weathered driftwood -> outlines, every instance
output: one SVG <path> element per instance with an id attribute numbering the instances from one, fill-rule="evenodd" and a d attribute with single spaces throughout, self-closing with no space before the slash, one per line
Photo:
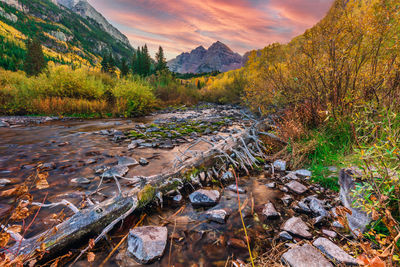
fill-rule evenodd
<path id="1" fill-rule="evenodd" d="M 51 258 L 52 255 L 66 249 L 72 245 L 84 240 L 88 241 L 88 236 L 98 235 L 111 226 L 114 226 L 119 219 L 126 216 L 128 211 L 132 212 L 139 206 L 137 201 L 138 187 L 134 189 L 126 189 L 117 196 L 101 203 L 79 211 L 69 219 L 46 232 L 16 244 L 9 251 L 13 254 L 17 255 L 34 253 L 35 249 L 39 248 L 41 244 L 45 244 L 46 252 L 46 257 Z M 179 165 L 167 172 L 149 177 L 138 177 L 128 178 L 118 177 L 129 180 L 133 184 L 137 183 L 146 184 L 150 184 L 155 187 L 158 192 L 163 191 L 169 185 L 165 183 L 169 178 L 183 177 L 187 171 L 203 166 L 211 166 L 217 157 L 222 158 L 231 163 L 240 162 L 238 165 L 247 170 L 246 165 L 251 167 L 255 163 L 255 159 L 246 144 L 251 141 L 255 142 L 255 147 L 260 150 L 258 154 L 253 152 L 254 155 L 260 155 L 261 151 L 256 137 L 256 133 L 258 129 L 259 123 L 255 123 L 253 126 L 229 137 L 220 142 L 215 144 L 207 142 L 213 147 L 204 152 L 192 153 L 192 157 L 181 160 Z M 238 154 L 236 160 L 232 159 L 228 154 L 234 150 Z M 242 152 L 238 153 L 239 148 Z"/>

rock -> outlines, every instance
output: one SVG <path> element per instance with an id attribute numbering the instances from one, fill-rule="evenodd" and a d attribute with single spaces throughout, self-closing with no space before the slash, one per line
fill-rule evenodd
<path id="1" fill-rule="evenodd" d="M 326 238 L 320 237 L 313 242 L 313 245 L 319 249 L 324 254 L 336 264 L 354 265 L 358 265 L 356 259 L 352 257 L 348 254 L 342 249 L 332 242 Z"/>
<path id="2" fill-rule="evenodd" d="M 229 246 L 237 248 L 241 248 L 246 249 L 247 247 L 247 245 L 243 240 L 234 238 L 230 238 L 227 243 Z"/>
<path id="3" fill-rule="evenodd" d="M 166 227 L 143 226 L 145 227 L 140 227 L 130 230 L 128 238 L 128 250 L 129 254 L 133 256 L 135 260 L 142 264 L 148 264 L 160 259 L 163 255 L 166 247 L 168 235 L 168 231 Z"/>
<path id="4" fill-rule="evenodd" d="M 139 163 L 141 166 L 145 166 L 149 164 L 149 162 L 144 158 L 140 158 Z"/>
<path id="5" fill-rule="evenodd" d="M 217 204 L 220 197 L 220 195 L 219 191 L 215 190 L 207 190 L 201 189 L 196 191 L 189 195 L 189 198 L 193 206 L 200 207 L 206 207 L 213 206 Z"/>
<path id="6" fill-rule="evenodd" d="M 223 181 L 228 181 L 234 179 L 233 173 L 230 171 L 228 171 L 224 173 L 221 178 Z"/>
<path id="7" fill-rule="evenodd" d="M 9 124 L 7 122 L 0 120 L 0 128 L 3 127 L 9 127 Z"/>
<path id="8" fill-rule="evenodd" d="M 325 217 L 329 216 L 329 212 L 325 209 L 322 201 L 314 197 L 312 197 L 308 199 L 310 199 L 309 206 L 313 213 L 317 215 L 319 215 Z"/>
<path id="9" fill-rule="evenodd" d="M 274 182 L 266 184 L 267 187 L 272 189 L 276 187 L 276 184 L 277 183 Z"/>
<path id="10" fill-rule="evenodd" d="M 174 195 L 173 200 L 174 202 L 178 203 L 182 202 L 183 198 L 184 197 L 180 194 L 179 194 L 175 196 Z"/>
<path id="11" fill-rule="evenodd" d="M 285 193 L 288 193 L 289 191 L 289 189 L 285 186 L 279 186 L 279 190 Z"/>
<path id="12" fill-rule="evenodd" d="M 288 195 L 289 194 L 285 194 L 281 199 L 283 203 L 287 206 L 288 206 L 292 203 L 293 199 L 292 196 Z"/>
<path id="13" fill-rule="evenodd" d="M 270 201 L 269 203 L 265 204 L 263 209 L 262 211 L 262 215 L 266 217 L 268 219 L 276 219 L 280 217 L 280 213 L 277 212 L 274 206 Z"/>
<path id="14" fill-rule="evenodd" d="M 100 135 L 109 135 L 110 134 L 108 130 L 102 130 L 98 133 L 100 133 Z"/>
<path id="15" fill-rule="evenodd" d="M 322 231 L 323 234 L 331 238 L 335 238 L 337 237 L 337 233 L 336 232 L 324 229 Z"/>
<path id="16" fill-rule="evenodd" d="M 129 168 L 125 166 L 117 165 L 104 172 L 102 176 L 104 177 L 102 178 L 113 178 L 113 176 L 119 176 L 123 177 L 129 170 Z"/>
<path id="17" fill-rule="evenodd" d="M 298 180 L 299 178 L 294 172 L 290 172 L 285 176 L 284 175 L 283 179 L 294 180 Z"/>
<path id="18" fill-rule="evenodd" d="M 295 175 L 296 175 L 301 178 L 305 178 L 310 177 L 312 176 L 312 172 L 308 170 L 302 169 L 298 170 L 295 171 Z"/>
<path id="19" fill-rule="evenodd" d="M 72 183 L 81 184 L 81 185 L 86 184 L 90 184 L 91 181 L 89 179 L 85 178 L 75 178 L 71 180 Z"/>
<path id="20" fill-rule="evenodd" d="M 128 157 L 119 157 L 117 158 L 118 160 L 118 165 L 123 166 L 129 167 L 134 166 L 140 165 L 139 164 L 136 159 Z"/>
<path id="21" fill-rule="evenodd" d="M 239 194 L 243 194 L 246 193 L 246 189 L 239 187 L 237 188 L 236 184 L 233 184 L 225 188 L 228 190 L 236 193 L 237 193 L 238 190 Z"/>
<path id="22" fill-rule="evenodd" d="M 364 211 L 360 208 L 354 207 L 354 203 L 359 199 L 363 200 L 365 198 L 362 196 L 354 196 L 352 191 L 355 187 L 355 182 L 352 175 L 359 173 L 351 169 L 342 169 L 339 174 L 340 195 L 340 199 L 343 205 L 347 208 L 351 210 L 352 214 L 347 214 L 348 223 L 351 230 L 356 233 L 365 231 L 366 227 L 371 221 L 371 217 Z"/>
<path id="23" fill-rule="evenodd" d="M 212 132 L 208 127 L 204 132 L 205 135 L 208 135 L 212 133 Z"/>
<path id="24" fill-rule="evenodd" d="M 334 221 L 332 224 L 332 226 L 337 227 L 335 228 L 340 228 L 341 229 L 345 227 L 338 221 Z"/>
<path id="25" fill-rule="evenodd" d="M 286 184 L 287 189 L 288 188 L 292 191 L 298 194 L 302 194 L 306 192 L 308 190 L 307 187 L 300 183 L 296 181 L 292 181 Z"/>
<path id="26" fill-rule="evenodd" d="M 204 183 L 206 182 L 206 173 L 204 172 L 200 172 L 199 177 L 201 182 Z"/>
<path id="27" fill-rule="evenodd" d="M 299 201 L 294 207 L 293 207 L 295 211 L 299 212 L 300 213 L 304 213 L 308 214 L 312 212 L 308 205 L 306 204 L 304 200 Z"/>
<path id="28" fill-rule="evenodd" d="M 333 267 L 333 265 L 314 247 L 309 244 L 305 244 L 302 246 L 296 246 L 292 248 L 288 251 L 282 255 L 282 261 L 288 265 L 292 267 Z"/>
<path id="29" fill-rule="evenodd" d="M 287 165 L 286 161 L 280 160 L 276 160 L 273 164 L 275 171 L 286 171 L 286 163 Z"/>
<path id="30" fill-rule="evenodd" d="M 330 172 L 334 172 L 334 173 L 338 172 L 338 168 L 335 166 L 329 166 L 328 169 Z"/>
<path id="31" fill-rule="evenodd" d="M 97 161 L 97 160 L 92 158 L 90 159 L 88 159 L 84 161 L 85 165 L 90 165 L 98 162 Z"/>
<path id="32" fill-rule="evenodd" d="M 279 235 L 280 239 L 284 241 L 288 241 L 293 240 L 293 238 L 288 232 L 284 231 L 280 232 Z"/>
<path id="33" fill-rule="evenodd" d="M 286 231 L 297 236 L 304 237 L 302 238 L 311 239 L 312 237 L 312 235 L 309 231 L 308 233 L 309 228 L 302 220 L 301 218 L 297 217 L 293 217 L 286 221 L 282 227 L 282 230 Z"/>
<path id="34" fill-rule="evenodd" d="M 205 218 L 211 221 L 214 221 L 218 223 L 224 224 L 226 220 L 227 216 L 227 212 L 223 209 L 219 209 L 217 210 L 211 210 L 206 212 L 205 214 Z"/>
<path id="35" fill-rule="evenodd" d="M 7 179 L 0 179 L 0 186 L 5 186 L 11 183 L 11 180 Z"/>

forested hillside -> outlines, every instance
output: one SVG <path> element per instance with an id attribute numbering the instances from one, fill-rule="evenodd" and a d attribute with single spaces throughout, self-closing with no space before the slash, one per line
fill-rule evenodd
<path id="1" fill-rule="evenodd" d="M 12 5 L 6 4 L 7 2 L 0 1 L 0 67 L 11 70 L 18 70 L 22 69 L 22 62 L 25 56 L 25 42 L 27 38 L 31 38 L 38 36 L 43 45 L 47 48 L 45 54 L 48 60 L 64 64 L 95 66 L 99 66 L 102 56 L 106 53 L 110 52 L 118 58 L 130 58 L 134 50 L 132 47 L 114 38 L 108 33 L 94 20 L 89 18 L 85 18 L 71 11 L 65 7 L 58 5 L 49 0 L 20 0 L 18 5 Z"/>

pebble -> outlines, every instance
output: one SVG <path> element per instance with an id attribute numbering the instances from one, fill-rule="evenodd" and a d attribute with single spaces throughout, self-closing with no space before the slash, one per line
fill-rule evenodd
<path id="1" fill-rule="evenodd" d="M 274 182 L 266 184 L 267 187 L 272 189 L 276 187 L 276 184 L 277 183 Z"/>
<path id="2" fill-rule="evenodd" d="M 293 199 L 292 196 L 288 195 L 289 194 L 285 194 L 281 199 L 283 203 L 287 206 L 288 206 L 292 203 Z"/>
<path id="3" fill-rule="evenodd" d="M 286 187 L 287 187 L 292 191 L 298 194 L 302 194 L 306 192 L 308 190 L 307 187 L 300 183 L 296 181 L 292 181 L 288 183 L 287 182 Z"/>
<path id="4" fill-rule="evenodd" d="M 305 244 L 302 246 L 297 246 L 293 247 L 288 251 L 282 255 L 282 261 L 288 265 L 292 267 L 333 267 L 333 265 L 314 247 L 309 244 Z"/>
<path id="5" fill-rule="evenodd" d="M 226 220 L 227 216 L 227 212 L 223 209 L 219 209 L 217 210 L 211 210 L 206 212 L 205 214 L 205 218 L 211 221 L 218 222 L 216 223 L 224 224 Z"/>
<path id="6" fill-rule="evenodd" d="M 332 225 L 333 226 L 337 228 L 341 228 L 341 229 L 345 227 L 338 221 L 334 221 Z"/>
<path id="7" fill-rule="evenodd" d="M 262 214 L 268 219 L 276 219 L 280 217 L 280 213 L 278 213 L 274 206 L 270 201 L 269 203 L 265 204 L 263 210 L 262 209 Z"/>
<path id="8" fill-rule="evenodd" d="M 342 249 L 328 239 L 323 237 L 320 237 L 313 242 L 313 245 L 319 249 L 324 254 L 330 259 L 336 263 L 340 264 L 351 265 L 358 265 L 356 259 L 352 257 L 348 254 Z"/>
<path id="9" fill-rule="evenodd" d="M 308 170 L 302 169 L 298 170 L 295 171 L 295 175 L 296 175 L 301 178 L 305 178 L 310 177 L 312 176 L 312 172 Z"/>
<path id="10" fill-rule="evenodd" d="M 280 240 L 281 239 L 284 241 L 288 241 L 293 240 L 293 238 L 288 232 L 284 231 L 283 231 L 279 233 Z"/>
<path id="11" fill-rule="evenodd" d="M 175 196 L 174 195 L 173 200 L 174 202 L 179 203 L 183 200 L 183 196 L 180 194 L 179 194 Z"/>
<path id="12" fill-rule="evenodd" d="M 239 191 L 239 194 L 243 194 L 246 193 L 246 189 L 239 187 L 237 188 L 236 184 L 231 184 L 233 185 L 229 185 L 229 186 L 225 188 L 228 189 L 230 191 L 237 193 L 235 192 Z"/>
<path id="13" fill-rule="evenodd" d="M 157 260 L 163 256 L 167 244 L 168 232 L 167 227 L 143 226 L 145 227 L 140 227 L 130 230 L 128 238 L 128 247 L 127 252 L 134 257 L 135 260 L 142 264 L 148 264 L 153 262 Z"/>
<path id="14" fill-rule="evenodd" d="M 129 170 L 129 168 L 125 166 L 118 165 L 111 168 L 103 173 L 103 178 L 113 178 L 115 176 L 119 176 L 123 177 Z"/>
<path id="15" fill-rule="evenodd" d="M 201 189 L 196 191 L 189 195 L 189 198 L 193 206 L 202 207 L 207 207 L 216 205 L 219 201 L 220 195 L 219 191 L 215 190 L 207 190 Z"/>
<path id="16" fill-rule="evenodd" d="M 290 172 L 285 176 L 284 175 L 283 179 L 292 180 L 297 180 L 300 178 L 292 172 Z"/>
<path id="17" fill-rule="evenodd" d="M 149 162 L 144 158 L 140 158 L 139 163 L 141 166 L 145 166 L 149 164 Z"/>
<path id="18" fill-rule="evenodd" d="M 276 160 L 273 164 L 275 171 L 286 171 L 286 165 L 287 165 L 286 161 L 280 160 Z"/>
<path id="19" fill-rule="evenodd" d="M 91 181 L 89 179 L 85 178 L 75 178 L 71 180 L 72 183 L 81 184 L 90 184 Z"/>
<path id="20" fill-rule="evenodd" d="M 0 127 L 9 127 L 9 124 L 8 123 L 4 121 L 0 121 Z"/>
<path id="21" fill-rule="evenodd" d="M 139 165 L 139 164 L 136 159 L 128 157 L 119 157 L 117 158 L 118 160 L 118 165 L 129 167 L 135 166 Z"/>
<path id="22" fill-rule="evenodd" d="M 308 231 L 309 229 L 309 227 L 303 222 L 301 218 L 297 217 L 293 217 L 286 221 L 282 227 L 282 230 L 286 231 L 297 236 L 304 237 L 302 238 L 310 239 L 312 238 L 312 234 Z"/>
<path id="23" fill-rule="evenodd" d="M 11 180 L 7 179 L 0 179 L 0 186 L 5 186 L 11 183 Z"/>
<path id="24" fill-rule="evenodd" d="M 324 229 L 322 231 L 323 234 L 331 238 L 335 238 L 337 237 L 337 233 L 336 232 Z"/>

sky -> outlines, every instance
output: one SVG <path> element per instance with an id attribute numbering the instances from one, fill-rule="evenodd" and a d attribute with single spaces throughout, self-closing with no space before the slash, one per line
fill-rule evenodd
<path id="1" fill-rule="evenodd" d="M 251 50 L 263 48 L 269 44 L 276 42 L 288 42 L 294 37 L 302 33 L 323 18 L 334 0 L 111 0 L 89 0 L 89 2 L 115 26 L 128 37 L 133 47 L 141 46 L 147 44 L 153 56 L 160 45 L 164 48 L 167 59 L 171 59 L 183 52 L 189 52 L 202 44 L 206 49 L 213 43 L 219 40 L 229 46 L 232 50 L 241 54 Z"/>

